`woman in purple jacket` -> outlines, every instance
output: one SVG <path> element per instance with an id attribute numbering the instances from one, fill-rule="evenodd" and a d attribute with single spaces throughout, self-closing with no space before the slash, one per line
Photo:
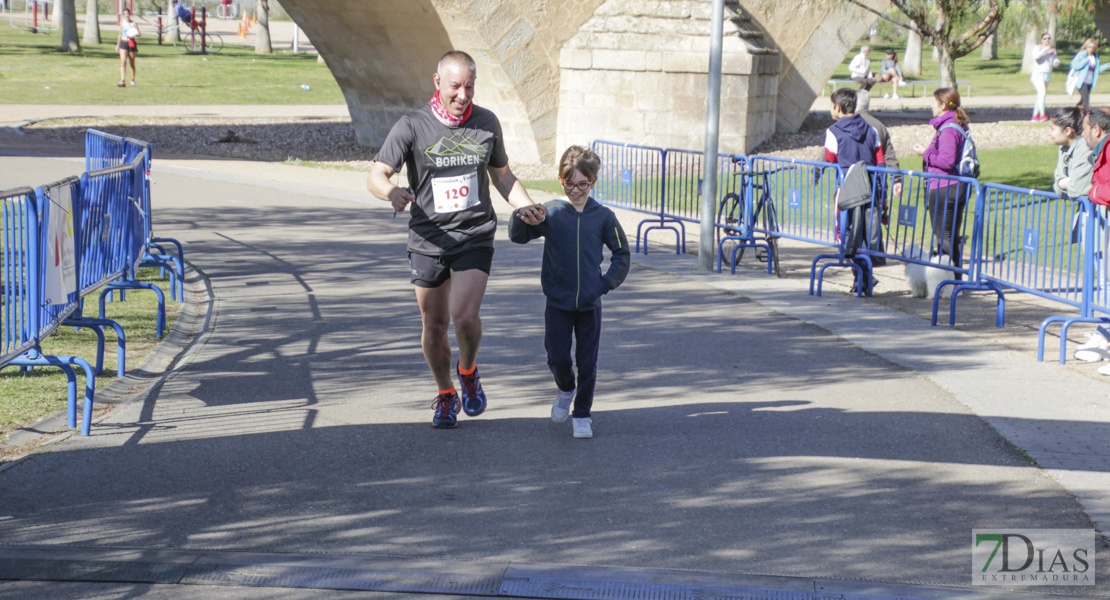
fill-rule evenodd
<path id="1" fill-rule="evenodd" d="M 924 168 L 926 173 L 957 176 L 965 138 L 970 119 L 961 107 L 959 93 L 953 88 L 939 88 L 933 94 L 934 100 L 932 108 L 934 118 L 929 121 L 937 132 L 927 147 L 918 144 L 914 145 L 914 151 L 923 157 Z M 954 266 L 961 267 L 963 243 L 962 227 L 968 201 L 969 184 L 938 178 L 930 178 L 927 189 L 927 205 L 934 233 L 940 253 L 950 257 Z"/>

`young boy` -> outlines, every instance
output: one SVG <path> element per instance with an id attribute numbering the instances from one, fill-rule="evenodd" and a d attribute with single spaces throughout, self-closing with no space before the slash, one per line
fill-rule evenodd
<path id="1" fill-rule="evenodd" d="M 551 409 L 551 419 L 557 423 L 566 421 L 573 398 L 573 437 L 592 438 L 591 410 L 595 385 L 602 315 L 601 296 L 622 284 L 629 270 L 630 252 L 625 235 L 614 213 L 589 197 L 600 167 L 600 158 L 591 150 L 578 146 L 572 146 L 564 152 L 559 164 L 559 178 L 568 197 L 546 203 L 546 220 L 536 225 L 526 225 L 515 211 L 509 223 L 510 240 L 522 244 L 539 237 L 545 237 L 541 274 L 542 289 L 547 299 L 545 315 L 545 347 L 558 390 Z M 610 267 L 602 274 L 603 244 L 611 251 Z M 571 354 L 572 334 L 576 344 L 577 390 Z"/>
<path id="2" fill-rule="evenodd" d="M 885 158 L 879 134 L 864 118 L 856 113 L 856 92 L 848 89 L 838 89 L 830 97 L 832 105 L 830 112 L 834 122 L 826 131 L 826 135 L 823 156 L 825 161 L 838 164 L 845 173 L 854 164 L 860 161 L 873 166 L 880 166 L 884 164 Z M 880 215 L 868 207 L 863 213 L 863 230 L 862 239 L 881 244 Z M 875 281 L 868 269 L 866 262 L 861 259 L 855 259 L 865 276 L 864 292 L 869 295 Z M 872 261 L 872 265 L 879 266 L 886 261 Z M 852 293 L 860 285 L 858 280 L 853 284 Z M 880 245 L 876 244 L 871 249 L 878 249 Z"/>

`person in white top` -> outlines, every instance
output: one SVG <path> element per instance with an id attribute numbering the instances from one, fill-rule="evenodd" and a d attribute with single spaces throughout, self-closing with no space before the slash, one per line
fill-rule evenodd
<path id="1" fill-rule="evenodd" d="M 874 84 L 876 80 L 872 71 L 869 57 L 870 47 L 865 45 L 860 50 L 859 54 L 853 58 L 849 65 L 850 80 L 860 83 L 860 89 L 869 90 Z"/>
<path id="2" fill-rule="evenodd" d="M 1076 54 L 1070 66 L 1069 79 L 1075 81 L 1075 89 L 1079 91 L 1081 97 L 1079 106 L 1089 106 L 1090 93 L 1096 86 L 1099 74 L 1110 68 L 1110 63 L 1099 63 L 1098 44 L 1094 38 L 1090 38 L 1085 41 L 1082 49 Z"/>
<path id="3" fill-rule="evenodd" d="M 1031 81 L 1037 93 L 1033 109 L 1032 122 L 1040 122 L 1048 120 L 1045 110 L 1046 84 L 1051 80 L 1052 68 L 1061 65 L 1056 52 L 1052 44 L 1051 36 L 1046 32 L 1041 38 L 1041 44 L 1034 47 L 1033 54 L 1034 63 L 1031 76 Z"/>
<path id="4" fill-rule="evenodd" d="M 119 32 L 117 39 L 117 48 L 120 58 L 121 79 L 116 87 L 126 87 L 127 64 L 130 62 L 132 76 L 130 82 L 131 86 L 135 86 L 136 69 L 135 64 L 137 52 L 137 39 L 141 34 L 137 25 L 133 20 L 129 9 L 125 8 L 121 11 Z"/>

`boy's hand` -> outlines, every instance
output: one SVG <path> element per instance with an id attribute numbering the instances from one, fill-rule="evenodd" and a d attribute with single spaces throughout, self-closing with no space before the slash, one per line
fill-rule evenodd
<path id="1" fill-rule="evenodd" d="M 522 221 L 528 225 L 537 225 L 545 220 L 546 210 L 544 206 L 539 204 L 534 204 L 517 209 L 517 214 Z"/>

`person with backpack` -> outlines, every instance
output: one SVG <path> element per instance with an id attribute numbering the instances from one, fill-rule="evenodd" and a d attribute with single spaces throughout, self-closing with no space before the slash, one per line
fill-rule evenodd
<path id="1" fill-rule="evenodd" d="M 937 132 L 927 147 L 916 143 L 913 150 L 923 158 L 925 172 L 931 174 L 972 177 L 978 177 L 979 167 L 974 145 L 968 129 L 971 120 L 961 106 L 960 94 L 953 88 L 940 88 L 934 91 L 932 111 L 934 116 L 929 122 Z M 963 221 L 968 199 L 969 184 L 940 178 L 930 178 L 927 185 L 927 205 L 936 242 L 936 250 L 950 258 L 952 266 L 962 268 Z"/>
<path id="2" fill-rule="evenodd" d="M 862 162 L 867 166 L 879 166 L 885 163 L 884 151 L 878 131 L 861 116 L 856 114 L 857 100 L 856 90 L 840 89 L 831 94 L 831 113 L 834 123 L 826 131 L 823 157 L 824 161 L 837 164 L 845 175 L 857 162 Z M 870 202 L 858 213 L 861 220 L 857 221 L 854 216 L 850 216 L 843 235 L 850 231 L 860 236 L 849 236 L 853 239 L 869 240 L 881 238 L 880 223 L 881 204 L 876 210 Z M 862 291 L 869 294 L 874 285 L 875 281 L 868 268 L 868 263 L 859 257 L 855 260 L 864 275 L 865 286 Z M 845 257 L 854 256 L 857 247 L 846 247 Z M 856 292 L 859 284 L 858 277 L 851 290 Z"/>

